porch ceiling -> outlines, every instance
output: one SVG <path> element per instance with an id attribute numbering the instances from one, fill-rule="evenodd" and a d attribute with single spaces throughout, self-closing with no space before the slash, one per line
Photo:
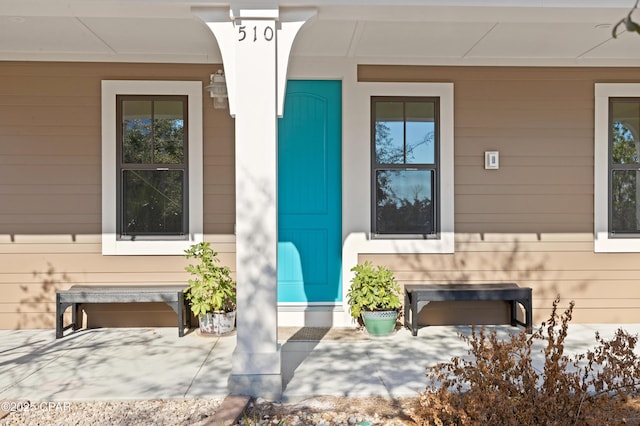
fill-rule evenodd
<path id="1" fill-rule="evenodd" d="M 318 10 L 317 16 L 302 29 L 291 53 L 295 57 L 352 58 L 361 63 L 388 63 L 458 65 L 640 65 L 640 35 L 623 33 L 617 40 L 611 38 L 611 26 L 628 13 L 634 0 L 477 0 L 473 1 L 439 0 L 291 0 L 278 2 L 284 7 L 313 6 Z M 228 10 L 228 2 L 160 0 L 131 0 L 127 2 L 112 0 L 1 0 L 0 5 L 0 60 L 35 60 L 216 63 L 222 62 L 218 46 L 205 24 L 191 13 L 191 6 L 213 6 Z"/>

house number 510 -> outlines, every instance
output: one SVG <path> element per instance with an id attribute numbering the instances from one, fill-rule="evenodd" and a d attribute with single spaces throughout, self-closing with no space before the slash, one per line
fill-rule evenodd
<path id="1" fill-rule="evenodd" d="M 255 43 L 259 38 L 263 38 L 267 41 L 272 41 L 274 37 L 274 29 L 270 26 L 266 26 L 260 35 L 260 30 L 257 26 L 247 29 L 247 26 L 239 26 L 238 29 L 239 33 L 239 37 L 238 41 L 242 42 L 243 41 L 251 40 Z"/>

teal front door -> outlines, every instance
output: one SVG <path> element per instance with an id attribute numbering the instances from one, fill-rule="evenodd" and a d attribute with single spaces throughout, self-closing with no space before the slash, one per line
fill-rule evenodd
<path id="1" fill-rule="evenodd" d="M 287 83 L 284 113 L 278 124 L 278 301 L 296 303 L 333 302 L 342 301 L 341 277 L 341 81 L 310 81 L 292 80 Z"/>

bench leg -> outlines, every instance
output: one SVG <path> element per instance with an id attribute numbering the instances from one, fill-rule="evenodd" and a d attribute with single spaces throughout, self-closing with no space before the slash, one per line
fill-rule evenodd
<path id="1" fill-rule="evenodd" d="M 192 318 L 189 302 L 186 298 L 183 297 L 184 307 L 186 319 L 186 322 L 187 330 L 190 330 L 192 327 L 191 316 Z"/>
<path id="2" fill-rule="evenodd" d="M 404 327 L 406 328 L 410 328 L 409 325 L 409 302 L 410 304 L 409 296 L 408 292 L 405 291 L 404 302 Z"/>
<path id="3" fill-rule="evenodd" d="M 413 336 L 417 336 L 418 330 L 418 299 L 414 294 L 411 301 L 411 306 L 412 316 L 411 320 L 412 328 L 412 334 Z"/>
<path id="4" fill-rule="evenodd" d="M 513 327 L 518 325 L 517 316 L 517 301 L 515 300 L 511 300 L 509 301 L 510 305 L 510 323 Z"/>
<path id="5" fill-rule="evenodd" d="M 182 291 L 178 291 L 178 307 L 177 311 L 178 315 L 178 324 L 179 328 L 178 333 L 179 337 L 183 337 L 184 335 L 184 323 L 185 325 L 184 316 L 184 296 Z"/>
<path id="6" fill-rule="evenodd" d="M 60 295 L 56 293 L 56 339 L 63 337 L 63 319 L 64 311 L 62 308 L 60 300 Z"/>
<path id="7" fill-rule="evenodd" d="M 417 336 L 418 327 L 417 320 L 417 301 L 415 295 L 405 292 L 404 307 L 404 326 L 410 329 L 413 336 Z M 409 316 L 411 313 L 411 320 L 409 320 Z"/>
<path id="8" fill-rule="evenodd" d="M 532 332 L 532 304 L 531 299 L 521 299 L 519 300 L 514 300 L 510 301 L 511 319 L 511 325 L 514 326 L 521 325 L 525 327 L 526 333 L 531 334 Z M 518 304 L 522 305 L 525 312 L 525 322 L 520 322 L 517 318 L 517 308 Z"/>
<path id="9" fill-rule="evenodd" d="M 66 328 L 71 327 L 75 330 L 78 328 L 76 321 L 78 306 L 79 308 L 79 304 L 60 301 L 60 295 L 56 293 L 56 316 L 55 320 L 56 324 L 56 339 L 62 338 L 64 334 L 65 327 L 64 324 L 64 314 L 67 308 L 70 307 L 72 308 L 72 324 L 66 327 Z"/>

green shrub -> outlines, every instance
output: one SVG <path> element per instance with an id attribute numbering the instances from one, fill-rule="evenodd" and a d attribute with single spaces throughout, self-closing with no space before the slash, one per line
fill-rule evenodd
<path id="1" fill-rule="evenodd" d="M 558 298 L 554 302 L 550 319 L 531 335 L 522 332 L 505 339 L 498 338 L 496 331 L 487 332 L 484 327 L 478 331 L 473 327 L 471 336 L 460 335 L 469 345 L 468 357 L 454 357 L 448 362 L 429 368 L 430 383 L 417 400 L 414 419 L 418 425 L 586 425 L 640 424 L 636 408 L 629 404 L 629 398 L 636 395 L 640 381 L 640 359 L 634 351 L 638 338 L 618 329 L 612 340 L 606 341 L 596 332 L 596 345 L 593 351 L 572 356 L 564 355 L 564 345 L 574 306 L 573 301 L 562 315 L 557 314 Z M 531 355 L 536 341 L 543 344 L 544 365 L 541 371 L 533 367 Z"/>
<path id="2" fill-rule="evenodd" d="M 193 245 L 184 252 L 187 259 L 195 258 L 199 263 L 189 265 L 184 269 L 194 277 L 188 280 L 189 286 L 185 291 L 185 296 L 190 302 L 191 310 L 196 316 L 200 316 L 217 311 L 229 312 L 235 310 L 236 304 L 236 283 L 231 277 L 231 272 L 228 267 L 219 265 L 218 253 L 213 250 L 208 242 L 203 242 Z"/>
<path id="3" fill-rule="evenodd" d="M 359 318 L 364 310 L 388 310 L 397 309 L 401 307 L 400 294 L 400 287 L 396 281 L 394 274 L 388 267 L 379 265 L 375 268 L 369 260 L 355 266 L 350 270 L 356 274 L 351 281 L 351 285 L 347 293 L 348 302 L 350 306 L 350 312 L 353 318 Z"/>

